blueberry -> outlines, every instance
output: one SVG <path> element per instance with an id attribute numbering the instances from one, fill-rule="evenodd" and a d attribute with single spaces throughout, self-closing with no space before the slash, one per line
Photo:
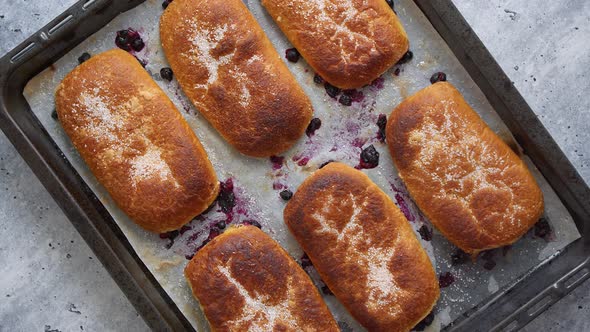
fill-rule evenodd
<path id="1" fill-rule="evenodd" d="M 300 55 L 296 48 L 291 48 L 286 50 L 285 54 L 288 61 L 296 63 L 300 59 Z"/>
<path id="2" fill-rule="evenodd" d="M 280 192 L 280 196 L 283 200 L 287 201 L 291 199 L 293 195 L 292 191 L 288 190 L 284 190 Z"/>
<path id="3" fill-rule="evenodd" d="M 306 130 L 306 135 L 309 137 L 313 136 L 316 130 L 320 128 L 322 123 L 320 119 L 318 118 L 313 118 L 308 126 Z"/>
<path id="4" fill-rule="evenodd" d="M 117 36 L 115 41 L 116 45 L 120 48 L 126 51 L 130 51 L 131 49 L 131 48 L 127 42 L 127 39 L 123 37 L 121 37 Z"/>
<path id="5" fill-rule="evenodd" d="M 335 98 L 341 93 L 341 89 L 334 86 L 327 82 L 325 82 L 324 86 L 327 93 L 330 97 Z"/>
<path id="6" fill-rule="evenodd" d="M 131 46 L 133 49 L 133 50 L 138 52 L 142 50 L 143 49 L 145 45 L 143 40 L 140 38 L 136 38 L 131 42 Z"/>
<path id="7" fill-rule="evenodd" d="M 216 225 L 219 229 L 225 229 L 226 227 L 226 222 L 222 220 L 223 221 L 219 221 Z"/>
<path id="8" fill-rule="evenodd" d="M 385 142 L 386 136 L 386 130 L 387 120 L 386 115 L 382 114 L 380 114 L 378 118 L 377 124 L 378 128 L 378 138 L 381 142 Z"/>
<path id="9" fill-rule="evenodd" d="M 346 94 L 342 94 L 338 100 L 340 104 L 347 106 L 351 106 L 352 104 L 352 98 L 351 96 Z"/>
<path id="10" fill-rule="evenodd" d="M 451 261 L 453 266 L 458 265 L 464 264 L 468 262 L 470 258 L 470 256 L 466 253 L 460 249 L 457 249 L 457 251 L 451 255 Z"/>
<path id="11" fill-rule="evenodd" d="M 172 81 L 173 77 L 173 72 L 171 68 L 167 67 L 160 69 L 160 74 L 162 78 L 168 81 Z"/>
<path id="12" fill-rule="evenodd" d="M 434 319 L 434 313 L 432 312 L 431 311 L 428 315 L 413 328 L 412 331 L 423 331 L 429 326 L 433 323 Z"/>
<path id="13" fill-rule="evenodd" d="M 53 109 L 52 114 L 51 112 L 51 116 L 54 120 L 58 120 L 58 115 L 56 109 Z"/>
<path id="14" fill-rule="evenodd" d="M 550 235 L 552 234 L 552 230 L 550 225 L 549 224 L 546 219 L 542 218 L 535 224 L 534 228 L 534 232 L 535 236 L 543 238 L 547 240 Z"/>
<path id="15" fill-rule="evenodd" d="M 413 52 L 409 51 L 408 50 L 398 62 L 398 64 L 403 64 L 409 62 L 413 57 Z"/>
<path id="16" fill-rule="evenodd" d="M 319 84 L 320 84 L 324 83 L 324 79 L 319 75 L 317 73 L 313 75 L 315 76 L 314 77 L 313 79 L 314 83 Z"/>
<path id="17" fill-rule="evenodd" d="M 423 240 L 427 241 L 431 241 L 432 239 L 433 233 L 432 235 L 432 230 L 430 229 L 425 225 L 423 225 L 418 231 L 418 232 Z"/>
<path id="18" fill-rule="evenodd" d="M 312 263 L 308 256 L 304 253 L 302 257 L 301 258 L 301 267 L 305 269 L 307 267 L 312 266 Z"/>
<path id="19" fill-rule="evenodd" d="M 118 30 L 116 34 L 115 43 L 118 47 L 122 49 L 127 51 L 131 50 L 131 48 L 129 44 L 130 40 L 129 39 L 129 31 L 127 30 Z"/>
<path id="20" fill-rule="evenodd" d="M 219 194 L 217 198 L 217 201 L 222 211 L 226 213 L 230 212 L 236 204 L 235 200 L 235 196 L 233 192 L 233 182 L 230 178 L 225 182 L 220 182 L 220 189 Z"/>
<path id="21" fill-rule="evenodd" d="M 90 59 L 91 55 L 89 53 L 85 52 L 79 57 L 78 56 L 78 60 L 79 64 L 81 64 L 86 61 Z"/>
<path id="22" fill-rule="evenodd" d="M 455 280 L 454 276 L 449 272 L 446 272 L 439 275 L 439 284 L 440 288 L 444 288 L 450 286 Z"/>
<path id="23" fill-rule="evenodd" d="M 373 145 L 371 145 L 364 149 L 363 149 L 360 156 L 361 160 L 361 167 L 367 169 L 374 168 L 378 166 L 379 160 L 379 153 L 375 148 Z"/>
<path id="24" fill-rule="evenodd" d="M 433 74 L 430 79 L 431 84 L 433 84 L 437 82 L 442 82 L 447 81 L 447 77 L 445 73 L 443 72 L 437 72 Z"/>
<path id="25" fill-rule="evenodd" d="M 492 260 L 488 260 L 490 261 L 486 261 L 483 266 L 486 270 L 491 270 L 496 266 L 496 262 Z"/>

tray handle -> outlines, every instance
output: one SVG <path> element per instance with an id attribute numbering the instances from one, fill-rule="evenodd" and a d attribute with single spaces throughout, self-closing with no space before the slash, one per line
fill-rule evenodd
<path id="1" fill-rule="evenodd" d="M 71 39 L 82 40 L 95 31 L 86 28 L 77 26 L 71 23 L 83 20 L 91 20 L 100 19 L 109 21 L 117 15 L 132 8 L 146 0 L 80 0 L 73 5 L 34 34 L 28 38 L 0 59 L 0 80 L 6 79 L 16 68 L 28 63 L 36 57 L 42 54 L 44 58 L 49 58 L 53 60 L 58 54 L 63 54 L 69 49 L 72 44 L 76 45 L 79 42 L 71 43 Z"/>
<path id="2" fill-rule="evenodd" d="M 528 323 L 545 311 L 548 308 L 585 281 L 590 278 L 590 259 L 588 259 L 558 280 L 551 286 L 547 288 L 534 297 L 513 313 L 496 325 L 489 331 L 508 332 L 516 331 L 522 328 Z"/>

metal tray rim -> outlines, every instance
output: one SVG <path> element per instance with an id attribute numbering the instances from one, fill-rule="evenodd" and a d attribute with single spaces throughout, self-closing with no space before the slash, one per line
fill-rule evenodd
<path id="1" fill-rule="evenodd" d="M 26 82 L 80 42 L 99 29 L 120 13 L 136 6 L 146 0 L 81 0 L 0 59 L 0 127 L 86 241 L 149 326 L 155 330 L 194 330 L 139 258 L 107 211 L 69 163 L 30 110 L 21 93 Z M 484 328 L 488 330 L 513 330 L 523 326 L 590 276 L 590 203 L 590 190 L 504 73 L 450 0 L 435 1 L 413 0 L 421 9 L 458 58 L 513 133 L 517 140 L 554 188 L 576 221 L 583 236 L 561 252 L 549 258 L 510 285 L 471 310 L 467 316 L 458 319 L 446 329 L 465 331 Z M 540 275 L 548 277 L 541 287 L 527 287 L 527 281 Z M 568 281 L 573 277 L 577 278 L 573 283 Z"/>

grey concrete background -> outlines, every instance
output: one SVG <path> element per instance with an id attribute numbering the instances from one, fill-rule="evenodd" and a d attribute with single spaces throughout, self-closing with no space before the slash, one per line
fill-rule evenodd
<path id="1" fill-rule="evenodd" d="M 69 222 L 3 134 L 0 132 L 0 331 L 146 331 L 147 327 Z M 572 0 L 549 2 L 538 0 L 521 1 L 515 0 L 453 0 L 509 76 L 586 181 L 590 182 L 590 124 L 590 79 L 590 2 L 583 0 Z M 5 53 L 76 1 L 74 0 L 0 0 L 0 55 Z M 588 281 L 527 326 L 524 331 L 590 331 L 590 281 Z"/>

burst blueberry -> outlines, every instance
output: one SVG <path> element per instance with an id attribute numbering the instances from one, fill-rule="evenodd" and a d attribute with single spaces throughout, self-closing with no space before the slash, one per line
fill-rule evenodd
<path id="1" fill-rule="evenodd" d="M 375 168 L 379 163 L 379 153 L 372 144 L 366 148 L 362 150 L 360 157 L 361 161 L 361 167 L 367 169 Z"/>
<path id="2" fill-rule="evenodd" d="M 435 84 L 434 83 L 447 81 L 447 77 L 445 73 L 443 72 L 437 72 L 433 74 L 430 79 L 431 84 Z"/>

